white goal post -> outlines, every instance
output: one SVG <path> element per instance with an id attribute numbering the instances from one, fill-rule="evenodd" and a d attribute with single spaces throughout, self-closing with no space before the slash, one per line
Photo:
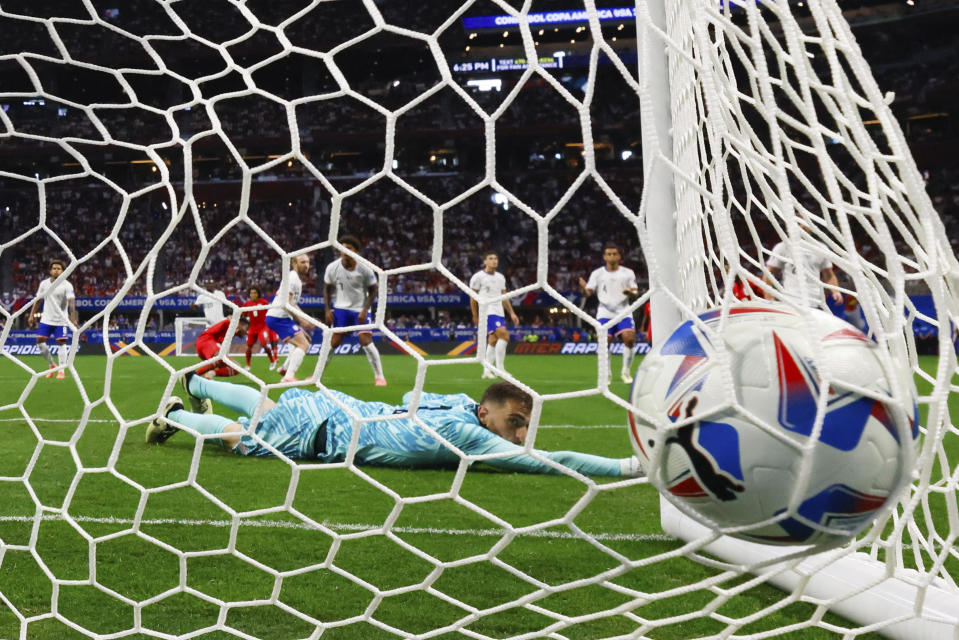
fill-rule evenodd
<path id="1" fill-rule="evenodd" d="M 835 1 L 810 2 L 805 34 L 786 2 L 742 3 L 748 21 L 733 27 L 714 6 L 677 0 L 650 0 L 636 3 L 645 182 L 644 203 L 655 345 L 691 314 L 730 300 L 729 290 L 706 281 L 709 268 L 732 266 L 731 272 L 759 289 L 765 284 L 750 276 L 748 259 L 736 241 L 737 227 L 750 217 L 749 205 L 736 209 L 734 190 L 725 174 L 727 152 L 742 171 L 753 175 L 770 214 L 780 217 L 791 236 L 797 226 L 869 218 L 898 227 L 897 213 L 906 215 L 923 247 L 909 246 L 925 261 L 908 276 L 923 283 L 935 299 L 938 316 L 940 372 L 933 395 L 923 399 L 929 407 L 920 462 L 911 493 L 903 498 L 891 520 L 897 524 L 885 540 L 879 530 L 889 520 L 882 517 L 869 534 L 843 548 L 809 555 L 721 536 L 684 514 L 665 497 L 660 498 L 663 531 L 689 542 L 690 553 L 712 564 L 717 557 L 732 570 L 755 572 L 798 599 L 815 602 L 886 637 L 902 640 L 953 640 L 959 633 L 959 591 L 954 574 L 905 567 L 903 544 L 928 545 L 943 560 L 955 555 L 952 533 L 943 540 L 933 526 L 923 533 L 911 519 L 929 496 L 929 466 L 934 457 L 948 454 L 940 443 L 955 429 L 941 409 L 951 390 L 949 380 L 955 369 L 951 319 L 959 317 L 959 267 L 899 128 Z M 894 366 L 918 368 L 911 322 L 915 315 L 893 291 L 904 284 L 866 273 L 852 274 L 853 290 L 878 340 L 896 360 Z M 823 188 L 832 199 L 818 202 L 820 208 L 805 209 L 799 197 L 808 186 L 789 174 L 801 170 L 789 162 L 798 147 L 817 155 Z M 955 518 L 957 475 L 947 469 L 939 479 Z M 844 167 L 832 160 L 824 147 L 830 142 L 849 148 L 852 161 Z M 739 87 L 734 67 L 745 62 L 731 53 L 748 58 L 756 74 Z M 883 154 L 859 111 L 876 115 L 877 138 L 884 138 L 889 150 Z M 751 128 L 757 123 L 744 115 L 746 103 L 770 126 L 768 138 Z M 832 81 L 817 74 L 815 57 L 825 57 Z M 792 100 L 796 114 L 787 114 L 779 100 Z M 845 190 L 862 175 L 862 193 Z M 789 122 L 789 133 L 775 131 L 775 122 Z M 896 253 L 896 243 L 887 235 L 886 251 Z M 777 18 L 775 27 L 764 20 L 768 15 Z M 866 266 L 844 258 L 854 269 Z"/>
<path id="2" fill-rule="evenodd" d="M 208 323 L 205 318 L 199 317 L 178 317 L 174 320 L 175 336 L 175 353 L 177 356 L 186 355 L 196 355 L 196 351 L 195 342 L 207 327 Z"/>

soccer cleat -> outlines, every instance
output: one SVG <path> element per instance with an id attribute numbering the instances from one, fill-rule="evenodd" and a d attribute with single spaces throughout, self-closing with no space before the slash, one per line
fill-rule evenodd
<path id="1" fill-rule="evenodd" d="M 244 367 L 246 371 L 250 371 L 251 369 L 251 365 L 248 364 Z"/>
<path id="2" fill-rule="evenodd" d="M 381 377 L 376 377 L 374 381 L 375 386 L 387 386 L 387 382 L 385 378 L 386 377 L 379 376 Z"/>
<path id="3" fill-rule="evenodd" d="M 56 377 L 58 379 L 65 379 L 66 375 L 64 370 L 61 370 L 57 372 Z"/>
<path id="4" fill-rule="evenodd" d="M 284 376 L 280 382 L 287 383 L 297 382 L 298 380 L 299 379 L 292 375 L 288 375 L 290 376 Z"/>
<path id="5" fill-rule="evenodd" d="M 621 378 L 622 382 L 629 384 L 633 383 L 633 378 L 628 372 L 624 371 L 621 374 Z"/>
<path id="6" fill-rule="evenodd" d="M 280 375 L 285 377 L 286 371 L 287 370 L 283 367 L 279 367 L 276 369 L 276 373 Z"/>
<path id="7" fill-rule="evenodd" d="M 180 378 L 179 383 L 189 401 L 192 413 L 207 414 L 212 413 L 212 402 L 208 399 L 195 396 L 189 389 L 189 383 L 193 376 L 198 374 L 192 371 L 186 373 Z"/>
<path id="8" fill-rule="evenodd" d="M 53 377 L 54 373 L 55 366 L 53 365 L 48 366 L 49 371 L 44 377 L 48 379 Z"/>
<path id="9" fill-rule="evenodd" d="M 278 365 L 278 361 L 274 360 L 275 361 L 272 361 L 269 367 L 269 370 L 272 371 L 276 370 L 276 369 Z"/>
<path id="10" fill-rule="evenodd" d="M 162 417 L 155 418 L 147 428 L 145 440 L 149 444 L 162 444 L 181 429 L 167 422 L 167 416 L 171 411 L 183 409 L 183 404 L 180 398 L 172 396 L 168 399 L 164 408 Z"/>
<path id="11" fill-rule="evenodd" d="M 482 379 L 493 379 L 496 377 L 494 373 L 487 369 L 484 369 L 484 370 L 481 376 Z"/>

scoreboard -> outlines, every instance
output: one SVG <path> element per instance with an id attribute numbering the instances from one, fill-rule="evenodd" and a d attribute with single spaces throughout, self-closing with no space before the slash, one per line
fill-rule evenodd
<path id="1" fill-rule="evenodd" d="M 510 71 L 523 71 L 530 65 L 526 57 L 494 57 L 488 59 L 468 61 L 456 63 L 452 66 L 452 72 L 460 73 L 488 72 L 492 73 Z M 564 52 L 557 52 L 552 55 L 539 57 L 538 62 L 541 67 L 549 69 L 560 69 L 565 68 L 568 57 Z"/>

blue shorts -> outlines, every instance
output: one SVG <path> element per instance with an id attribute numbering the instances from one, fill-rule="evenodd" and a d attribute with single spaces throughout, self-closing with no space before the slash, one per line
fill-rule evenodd
<path id="1" fill-rule="evenodd" d="M 290 318 L 283 318 L 270 316 L 266 316 L 266 323 L 268 327 L 278 335 L 281 340 L 285 340 L 290 338 L 302 331 L 301 327 Z"/>
<path id="2" fill-rule="evenodd" d="M 368 324 L 372 322 L 371 314 L 367 312 L 365 321 L 361 322 L 359 318 L 359 312 L 354 311 L 347 309 L 334 308 L 334 326 L 338 327 L 353 326 L 361 324 Z M 370 329 L 364 329 L 357 332 L 360 333 L 371 333 Z"/>
<path id="3" fill-rule="evenodd" d="M 487 315 L 487 334 L 493 333 L 500 327 L 506 326 L 505 319 L 503 316 L 493 315 Z"/>
<path id="4" fill-rule="evenodd" d="M 56 340 L 65 340 L 69 338 L 70 334 L 70 328 L 66 325 L 51 325 L 41 322 L 38 324 L 37 336 L 47 338 L 53 337 Z"/>
<path id="5" fill-rule="evenodd" d="M 609 334 L 618 336 L 622 332 L 630 330 L 635 331 L 635 325 L 632 316 L 627 316 L 618 323 L 609 327 L 608 332 Z M 610 318 L 598 318 L 600 323 L 606 323 Z"/>

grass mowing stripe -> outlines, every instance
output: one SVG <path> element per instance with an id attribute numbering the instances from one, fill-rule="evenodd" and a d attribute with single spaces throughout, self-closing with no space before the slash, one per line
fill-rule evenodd
<path id="1" fill-rule="evenodd" d="M 504 529 L 452 529 L 428 527 L 401 527 L 389 528 L 392 533 L 493 537 L 500 537 L 507 533 Z M 163 518 L 139 520 L 139 525 L 171 525 L 227 528 L 232 526 L 232 520 L 207 520 Z M 619 541 L 648 542 L 652 541 L 669 542 L 676 541 L 674 537 L 662 534 L 637 534 L 602 532 L 589 534 L 594 539 L 604 541 Z M 243 527 L 310 530 L 321 530 L 317 527 L 306 523 L 274 520 L 241 520 L 237 526 Z M 530 531 L 516 534 L 518 538 L 582 539 L 580 536 L 561 531 Z M 74 516 L 72 520 L 81 523 L 134 525 L 135 519 L 107 517 Z M 363 531 L 381 529 L 378 525 L 355 523 L 338 523 L 322 522 L 323 526 L 335 531 Z M 34 522 L 34 516 L 0 516 L 0 522 Z M 41 521 L 60 521 L 65 520 L 62 516 L 48 514 L 40 517 Z"/>

